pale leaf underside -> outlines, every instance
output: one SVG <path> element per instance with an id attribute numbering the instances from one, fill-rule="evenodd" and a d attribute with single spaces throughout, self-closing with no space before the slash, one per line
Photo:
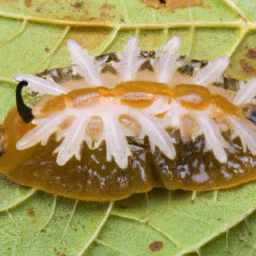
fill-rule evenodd
<path id="1" fill-rule="evenodd" d="M 156 255 L 148 247 L 154 242 L 163 242 L 163 248 L 156 254 L 163 255 L 185 255 L 188 251 L 201 256 L 230 255 L 253 255 L 255 236 L 255 214 L 247 217 L 254 209 L 256 192 L 254 183 L 236 189 L 217 192 L 196 194 L 155 190 L 151 193 L 135 196 L 129 199 L 107 205 L 88 202 L 79 202 L 38 193 L 14 184 L 2 177 L 0 181 L 1 198 L 0 202 L 2 214 L 0 220 L 1 245 L 0 250 L 1 255 L 44 255 L 54 255 L 58 254 L 77 255 Z M 124 49 L 117 43 L 126 36 L 128 27 L 133 34 L 141 32 L 141 38 L 145 38 L 150 50 L 160 47 L 151 44 L 166 37 L 166 32 L 184 36 L 182 55 L 194 59 L 212 60 L 221 55 L 229 55 L 232 59 L 232 68 L 228 70 L 228 75 L 237 78 L 249 79 L 253 73 L 246 73 L 248 65 L 254 65 L 253 61 L 244 57 L 246 52 L 255 47 L 253 38 L 255 34 L 255 17 L 253 11 L 256 7 L 254 1 L 208 1 L 200 6 L 200 1 L 191 2 L 191 8 L 171 9 L 171 14 L 160 4 L 155 9 L 147 6 L 141 1 L 125 1 L 111 2 L 115 9 L 110 7 L 110 17 L 116 17 L 111 21 L 99 21 L 100 25 L 109 25 L 114 30 L 107 37 L 102 39 L 101 34 L 106 32 L 100 28 L 100 33 L 94 33 L 98 28 L 89 29 L 79 28 L 79 37 L 94 40 L 96 47 L 94 53 L 98 55 L 105 51 L 114 51 Z M 39 70 L 69 66 L 68 56 L 63 60 L 64 39 L 72 36 L 70 32 L 76 31 L 77 26 L 91 26 L 91 21 L 97 20 L 99 16 L 99 1 L 92 1 L 90 9 L 86 5 L 72 4 L 68 1 L 59 3 L 59 6 L 55 3 L 37 5 L 28 1 L 2 2 L 0 13 L 2 20 L 0 58 L 0 81 L 13 83 L 12 77 L 18 72 L 33 74 Z M 3 88 L 1 101 L 9 108 L 14 104 L 13 93 L 8 94 Z M 233 229 L 229 229 L 245 218 L 247 219 Z M 68 12 L 65 17 L 64 12 L 73 10 L 73 16 Z M 2 121 L 7 112 L 1 112 Z M 217 46 L 212 48 L 212 40 Z M 245 62 L 243 70 L 240 64 Z M 56 24 L 55 28 L 48 24 Z M 70 30 L 70 25 L 76 27 Z M 219 237 L 210 242 L 215 236 Z"/>

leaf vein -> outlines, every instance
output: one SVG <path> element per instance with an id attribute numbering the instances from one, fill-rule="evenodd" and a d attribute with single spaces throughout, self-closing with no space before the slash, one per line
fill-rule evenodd
<path id="1" fill-rule="evenodd" d="M 106 247 L 108 247 L 113 250 L 119 253 L 121 253 L 128 256 L 134 256 L 130 254 L 119 249 L 114 246 L 99 239 L 97 239 L 94 241 Z"/>
<path id="2" fill-rule="evenodd" d="M 112 214 L 114 213 L 110 214 L 113 216 L 117 216 L 118 217 L 127 219 L 136 221 L 141 223 L 146 224 L 150 226 L 157 231 L 163 235 L 167 238 L 180 250 L 181 246 L 178 241 L 177 241 L 164 231 L 154 225 L 151 221 L 145 220 L 141 220 L 131 216 L 121 215 L 116 213 Z"/>
<path id="3" fill-rule="evenodd" d="M 20 15 L 0 12 L 0 17 L 10 18 L 15 19 L 31 21 L 41 23 L 69 26 L 94 27 L 119 28 L 124 29 L 134 29 L 138 28 L 149 29 L 155 29 L 174 28 L 191 27 L 192 25 L 195 27 L 209 27 L 238 28 L 242 30 L 245 25 L 251 30 L 255 30 L 256 26 L 255 22 L 249 22 L 251 21 L 245 22 L 241 20 L 230 22 L 220 22 L 222 21 L 214 22 L 208 21 L 200 22 L 202 21 L 196 22 L 176 22 L 178 23 L 173 22 L 165 23 L 167 22 L 161 23 L 139 23 L 119 24 L 104 22 L 80 21 L 65 20 L 57 19 L 50 19 L 33 16 Z"/>
<path id="4" fill-rule="evenodd" d="M 93 54 L 97 56 L 98 55 L 104 54 L 110 46 L 115 39 L 119 30 L 121 26 L 116 26 L 118 27 L 114 28 L 112 32 L 111 32 L 109 36 L 99 47 L 92 51 Z"/>
<path id="5" fill-rule="evenodd" d="M 13 36 L 4 42 L 3 42 L 2 46 L 10 42 L 20 35 L 22 34 L 25 29 L 27 24 L 27 20 L 25 19 L 24 19 L 21 27 Z"/>
<path id="6" fill-rule="evenodd" d="M 35 69 L 35 71 L 31 73 L 36 73 L 40 68 L 49 58 L 51 56 L 57 51 L 63 41 L 67 35 L 70 29 L 70 26 L 67 26 L 62 35 L 55 45 L 54 46 L 49 53 L 49 55 L 48 53 L 44 59 L 43 57 L 43 59 Z"/>
<path id="7" fill-rule="evenodd" d="M 233 1 L 229 0 L 222 0 L 222 2 L 229 6 L 232 9 L 239 14 L 241 18 L 248 22 L 249 20 L 249 19 L 244 13 Z"/>
<path id="8" fill-rule="evenodd" d="M 45 229 L 45 228 L 49 223 L 54 215 L 56 209 L 57 197 L 55 194 L 54 198 L 52 210 L 50 214 L 48 220 L 47 218 L 46 222 L 41 229 L 40 232 Z"/>
<path id="9" fill-rule="evenodd" d="M 222 233 L 227 232 L 230 228 L 235 226 L 243 220 L 248 217 L 248 215 L 254 211 L 256 207 L 256 205 L 252 205 L 251 208 L 250 208 L 238 218 L 234 221 L 232 220 L 230 221 L 230 225 L 227 226 L 213 234 L 203 239 L 189 248 L 181 250 L 180 252 L 175 255 L 176 256 L 182 256 L 187 253 L 195 252 L 196 251 L 201 247 L 211 240 L 212 240 L 218 236 Z"/>
<path id="10" fill-rule="evenodd" d="M 122 6 L 124 11 L 124 16 L 126 24 L 127 23 L 131 23 L 131 22 L 128 15 L 127 10 L 127 9 L 123 0 L 119 0 Z"/>
<path id="11" fill-rule="evenodd" d="M 0 208 L 0 212 L 7 211 L 15 207 L 23 202 L 33 195 L 37 190 L 35 189 L 30 189 L 32 190 L 28 190 L 30 191 L 22 197 L 20 198 L 15 202 L 3 208 Z"/>
<path id="12" fill-rule="evenodd" d="M 76 255 L 78 256 L 82 256 L 89 247 L 91 244 L 97 237 L 103 226 L 107 220 L 113 207 L 114 203 L 115 202 L 110 202 L 109 205 L 108 209 L 103 219 L 98 227 L 91 238 L 85 245 L 81 251 Z"/>
<path id="13" fill-rule="evenodd" d="M 148 221 L 147 224 L 149 224 L 152 228 L 156 230 L 160 233 L 164 235 L 166 237 L 176 246 L 178 250 L 182 250 L 181 249 L 183 246 L 176 240 L 164 231 L 159 228 L 152 223 L 153 222 Z"/>
<path id="14" fill-rule="evenodd" d="M 71 213 L 68 221 L 64 231 L 63 234 L 63 236 L 62 236 L 64 240 L 64 236 L 67 234 L 67 230 L 70 225 L 71 221 L 72 220 L 77 206 L 78 200 L 75 200 L 75 202 Z"/>
<path id="15" fill-rule="evenodd" d="M 10 218 L 10 219 L 14 224 L 17 228 L 17 230 L 18 228 L 17 237 L 14 248 L 13 255 L 15 255 L 17 248 L 17 246 L 19 242 L 21 239 L 21 231 L 18 225 L 13 218 L 12 214 L 7 210 L 8 217 Z"/>

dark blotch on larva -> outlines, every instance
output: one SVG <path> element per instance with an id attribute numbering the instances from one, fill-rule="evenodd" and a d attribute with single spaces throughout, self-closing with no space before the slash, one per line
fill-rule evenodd
<path id="1" fill-rule="evenodd" d="M 192 62 L 188 63 L 185 65 L 179 68 L 178 71 L 182 74 L 188 75 L 189 76 L 193 76 L 196 72 L 198 70 L 206 66 L 208 62 L 209 61 L 204 61 L 192 60 Z M 186 58 L 181 57 L 180 59 L 181 61 Z"/>
<path id="2" fill-rule="evenodd" d="M 215 83 L 215 85 L 224 89 L 236 92 L 238 92 L 240 88 L 239 83 L 239 81 L 235 79 L 229 78 L 224 77 L 224 79 L 222 83 Z"/>
<path id="3" fill-rule="evenodd" d="M 179 68 L 178 71 L 182 74 L 188 75 L 189 76 L 193 76 L 195 72 L 195 69 L 200 69 L 201 64 L 199 63 L 190 63 L 186 64 L 186 65 Z"/>
<path id="4" fill-rule="evenodd" d="M 191 63 L 200 63 L 201 64 L 201 68 L 205 67 L 208 63 L 210 61 L 206 60 L 192 60 Z"/>
<path id="5" fill-rule="evenodd" d="M 249 120 L 255 125 L 256 125 L 256 106 L 254 105 L 248 105 L 244 107 L 243 110 L 244 114 L 247 118 Z"/>
<path id="6" fill-rule="evenodd" d="M 154 154 L 153 161 L 164 184 L 168 189 L 174 189 L 179 188 L 187 190 L 199 190 L 197 191 L 209 190 L 232 186 L 243 183 L 250 180 L 253 180 L 255 176 L 256 157 L 249 153 L 248 152 L 244 153 L 242 147 L 240 139 L 230 140 L 230 133 L 222 133 L 225 138 L 231 145 L 227 153 L 228 157 L 228 161 L 222 164 L 218 162 L 211 151 L 204 152 L 205 144 L 205 140 L 203 136 L 198 137 L 195 141 L 190 141 L 184 144 L 182 141 L 175 145 L 177 156 L 174 160 L 170 160 L 157 149 Z"/>
<path id="7" fill-rule="evenodd" d="M 150 60 L 148 60 L 143 63 L 142 64 L 140 68 L 140 70 L 146 70 L 153 71 L 154 70 L 150 62 Z"/>
<path id="8" fill-rule="evenodd" d="M 104 73 L 105 73 L 109 72 L 113 74 L 117 74 L 117 73 L 116 69 L 111 65 L 113 64 L 107 64 L 102 68 L 101 72 Z"/>
<path id="9" fill-rule="evenodd" d="M 106 54 L 98 56 L 96 58 L 97 61 L 108 63 L 112 61 L 117 62 L 119 61 L 117 55 L 114 53 L 108 53 L 110 54 Z"/>
<path id="10" fill-rule="evenodd" d="M 144 58 L 155 58 L 155 51 L 141 51 L 140 56 Z"/>
<path id="11" fill-rule="evenodd" d="M 36 72 L 36 76 L 44 78 L 44 77 L 48 76 L 52 78 L 55 82 L 60 84 L 63 83 L 64 83 L 72 79 L 77 80 L 81 79 L 83 78 L 79 75 L 75 75 L 74 76 L 72 67 L 67 67 L 69 68 L 59 68 L 51 70 L 44 70 L 43 72 L 37 73 Z"/>

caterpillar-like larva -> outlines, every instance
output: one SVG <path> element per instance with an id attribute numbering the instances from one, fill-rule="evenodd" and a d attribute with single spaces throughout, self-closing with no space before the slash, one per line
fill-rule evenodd
<path id="1" fill-rule="evenodd" d="M 25 74 L 15 75 L 15 79 L 20 82 L 17 88 L 17 107 L 12 108 L 4 121 L 1 145 L 4 152 L 0 159 L 0 171 L 18 183 L 56 194 L 78 199 L 103 201 L 122 199 L 134 193 L 146 192 L 155 187 L 165 187 L 169 189 L 181 189 L 199 191 L 232 187 L 256 179 L 256 127 L 244 114 L 244 107 L 250 105 L 256 93 L 256 77 L 245 84 L 240 83 L 241 87 L 238 92 L 232 92 L 213 86 L 223 78 L 223 74 L 229 64 L 229 57 L 221 57 L 195 72 L 193 76 L 182 75 L 176 70 L 185 64 L 180 59 L 180 37 L 174 36 L 166 44 L 155 60 L 149 59 L 153 71 L 141 71 L 140 67 L 146 59 L 141 58 L 137 37 L 132 37 L 127 43 L 123 54 L 118 53 L 119 61 L 110 63 L 117 74 L 102 74 L 102 70 L 107 64 L 90 55 L 73 40 L 68 40 L 67 46 L 78 73 L 85 78 L 81 81 L 68 81 L 60 85 L 51 80 Z M 31 109 L 22 102 L 21 89 L 28 84 L 29 89 L 46 95 Z"/>

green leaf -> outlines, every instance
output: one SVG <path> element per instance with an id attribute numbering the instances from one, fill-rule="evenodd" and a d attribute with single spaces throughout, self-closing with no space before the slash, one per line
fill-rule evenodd
<path id="1" fill-rule="evenodd" d="M 156 189 L 146 194 L 134 195 L 125 200 L 108 203 L 85 202 L 62 198 L 15 184 L 0 174 L 0 255 L 112 255 L 220 255 L 254 255 L 254 242 L 256 219 L 255 212 L 251 216 L 256 204 L 256 183 L 254 182 L 232 189 L 217 191 L 195 193 L 182 191 L 168 191 L 164 189 Z M 140 48 L 146 50 L 161 49 L 165 42 L 173 35 L 179 35 L 182 40 L 181 52 L 187 59 L 212 60 L 225 54 L 231 58 L 232 64 L 225 74 L 233 78 L 245 80 L 256 76 L 256 5 L 255 1 L 237 0 L 194 0 L 168 0 L 164 1 L 152 0 L 124 0 L 66 1 L 17 0 L 0 2 L 0 118 L 2 122 L 9 110 L 15 103 L 15 83 L 12 77 L 18 73 L 28 73 L 33 74 L 44 70 L 69 66 L 70 62 L 66 44 L 67 39 L 72 38 L 95 55 L 116 51 L 121 51 L 131 35 L 138 35 Z"/>
<path id="2" fill-rule="evenodd" d="M 250 255 L 255 256 L 255 234 L 256 216 L 255 211 L 252 215 L 246 216 L 245 220 L 233 228 L 222 234 L 212 242 L 204 246 L 201 251 L 202 255 L 212 256 L 223 255 Z M 239 252 L 239 254 L 236 253 Z"/>

